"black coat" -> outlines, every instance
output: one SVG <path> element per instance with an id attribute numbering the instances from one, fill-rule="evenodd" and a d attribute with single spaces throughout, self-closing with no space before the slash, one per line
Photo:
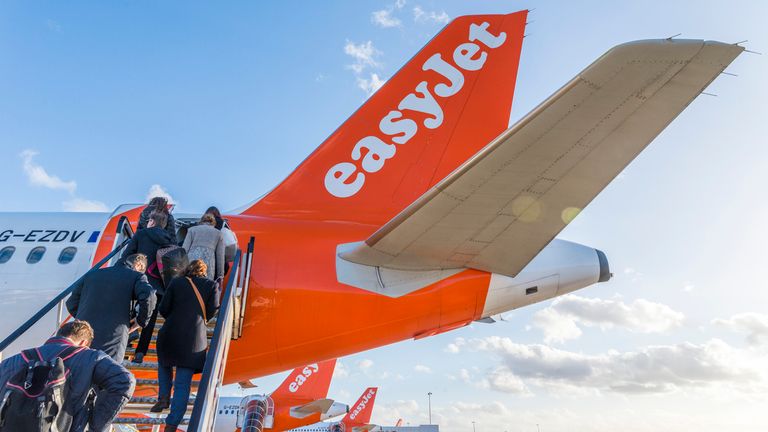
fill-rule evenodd
<path id="1" fill-rule="evenodd" d="M 172 214 L 168 213 L 167 223 L 165 229 L 171 239 L 173 244 L 176 244 L 177 242 L 176 228 L 175 219 Z M 137 231 L 141 230 L 146 228 L 150 215 L 154 209 L 153 207 L 145 207 L 140 214 L 139 221 L 137 225 Z"/>
<path id="2" fill-rule="evenodd" d="M 132 254 L 139 253 L 146 255 L 147 259 L 149 282 L 162 296 L 164 289 L 161 279 L 152 276 L 152 271 L 159 276 L 159 272 L 155 266 L 157 250 L 174 244 L 169 234 L 163 229 L 159 227 L 152 227 L 139 230 L 135 233 L 130 242 L 126 246 L 122 256 L 124 258 Z"/>
<path id="3" fill-rule="evenodd" d="M 117 266 L 100 269 L 86 275 L 75 287 L 65 305 L 72 316 L 90 323 L 94 330 L 94 338 L 91 347 L 105 352 L 118 362 L 122 362 L 128 340 L 131 306 L 132 301 L 137 301 L 139 308 L 137 323 L 142 327 L 146 325 L 155 306 L 155 297 L 152 287 L 148 282 L 146 276 L 128 267 L 120 262 Z"/>
<path id="4" fill-rule="evenodd" d="M 203 316 L 200 304 L 187 277 L 180 277 L 172 280 L 166 291 L 159 306 L 159 312 L 166 319 L 158 335 L 157 346 L 158 358 L 160 365 L 190 368 L 201 373 L 205 363 L 206 352 L 208 344 L 206 323 Z M 206 316 L 210 320 L 218 310 L 220 294 L 219 285 L 207 278 L 193 277 L 194 282 L 206 307 Z"/>
<path id="5" fill-rule="evenodd" d="M 88 430 L 92 432 L 105 432 L 109 430 L 113 419 L 127 403 L 134 391 L 135 379 L 131 373 L 104 353 L 93 349 L 87 349 L 78 353 L 63 363 L 71 371 L 67 380 L 68 396 L 62 407 L 63 413 L 58 416 L 57 425 L 60 431 L 83 432 L 88 424 Z M 20 353 L 0 362 L 0 394 L 4 394 L 7 381 L 27 365 Z M 67 339 L 55 337 L 50 339 L 38 349 L 45 359 L 53 358 L 72 342 Z M 98 393 L 93 409 L 90 414 L 86 403 L 89 392 L 92 387 L 97 389 Z"/>

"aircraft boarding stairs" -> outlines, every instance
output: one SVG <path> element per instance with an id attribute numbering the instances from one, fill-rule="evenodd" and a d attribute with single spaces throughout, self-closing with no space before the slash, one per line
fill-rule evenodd
<path id="1" fill-rule="evenodd" d="M 217 404 L 230 341 L 241 336 L 248 292 L 254 241 L 251 237 L 244 255 L 239 248 L 225 280 L 219 312 L 208 324 L 209 349 L 203 372 L 194 376 L 186 413 L 179 430 L 206 432 L 213 431 L 217 409 Z M 169 408 L 158 414 L 148 411 L 157 400 L 158 389 L 156 348 L 155 343 L 158 331 L 164 321 L 162 316 L 158 316 L 149 350 L 141 364 L 131 362 L 137 341 L 127 347 L 124 364 L 136 377 L 136 389 L 132 398 L 113 424 L 113 431 L 161 431 Z M 58 308 L 56 328 L 71 317 L 63 318 L 64 302 L 74 288 L 75 282 L 37 312 L 26 322 L 0 343 L 0 353 L 44 317 Z M 106 265 L 114 265 L 123 249 L 134 233 L 127 219 L 123 217 L 118 224 L 114 249 L 91 268 L 89 272 Z M 266 411 L 254 410 L 251 416 L 261 417 L 259 421 L 250 423 L 262 426 L 257 430 L 262 430 Z"/>

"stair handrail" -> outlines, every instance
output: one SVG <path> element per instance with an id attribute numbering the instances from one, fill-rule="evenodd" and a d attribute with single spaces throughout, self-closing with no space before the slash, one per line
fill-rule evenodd
<path id="1" fill-rule="evenodd" d="M 236 334 L 238 338 L 242 336 L 244 320 L 247 307 L 247 301 L 250 283 L 251 267 L 252 266 L 254 247 L 255 239 L 252 235 L 249 240 L 246 251 L 246 257 L 244 265 L 245 269 L 242 276 L 242 290 L 240 294 L 240 307 L 238 325 Z"/>
<path id="2" fill-rule="evenodd" d="M 44 316 L 61 302 L 65 298 L 70 294 L 73 290 L 87 275 L 96 270 L 106 263 L 126 246 L 131 238 L 127 238 L 74 282 L 39 310 L 35 314 L 0 343 L 0 352 L 4 351 L 9 345 L 17 340 L 21 335 L 25 333 Z"/>
<path id="3" fill-rule="evenodd" d="M 233 287 L 238 276 L 242 251 L 238 248 L 231 268 L 234 273 L 230 274 L 224 292 L 218 314 L 217 320 L 206 357 L 206 361 L 203 370 L 188 426 L 186 431 L 209 431 L 213 429 L 216 411 L 218 388 L 216 381 L 220 382 L 224 374 L 226 358 L 231 340 L 233 322 L 234 304 Z"/>

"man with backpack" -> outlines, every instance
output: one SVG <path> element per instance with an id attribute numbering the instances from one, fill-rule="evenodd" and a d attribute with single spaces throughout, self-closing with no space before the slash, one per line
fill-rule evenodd
<path id="1" fill-rule="evenodd" d="M 147 257 L 141 254 L 133 254 L 118 262 L 115 266 L 98 269 L 89 273 L 78 282 L 66 304 L 67 309 L 73 317 L 86 321 L 93 327 L 95 335 L 91 347 L 105 352 L 118 362 L 122 362 L 128 341 L 131 317 L 131 310 L 133 301 L 138 305 L 137 323 L 141 328 L 147 325 L 155 305 L 155 294 L 144 273 L 147 267 Z"/>
<path id="2" fill-rule="evenodd" d="M 130 372 L 103 352 L 88 348 L 93 338 L 93 330 L 86 321 L 75 320 L 65 324 L 58 330 L 57 335 L 38 348 L 26 350 L 0 363 L 0 432 L 36 432 L 40 431 L 79 432 L 86 430 L 90 432 L 105 432 L 109 430 L 111 423 L 133 394 L 135 380 Z"/>

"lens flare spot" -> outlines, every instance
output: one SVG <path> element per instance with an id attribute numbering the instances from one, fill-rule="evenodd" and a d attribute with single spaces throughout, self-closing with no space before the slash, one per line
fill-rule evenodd
<path id="1" fill-rule="evenodd" d="M 581 210 L 582 209 L 580 209 L 576 207 L 568 207 L 563 210 L 561 214 L 561 218 L 565 224 L 569 224 L 571 222 L 577 217 Z"/>
<path id="2" fill-rule="evenodd" d="M 531 196 L 519 196 L 512 202 L 511 209 L 512 214 L 517 217 L 520 222 L 533 222 L 537 220 L 541 214 L 542 209 L 541 207 L 541 203 Z"/>

